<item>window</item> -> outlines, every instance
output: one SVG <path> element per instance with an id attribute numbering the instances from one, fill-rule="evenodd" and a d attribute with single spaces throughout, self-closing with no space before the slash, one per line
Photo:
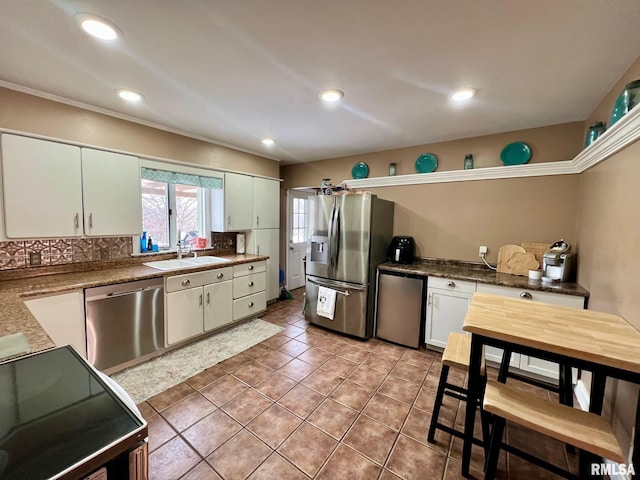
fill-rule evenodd
<path id="1" fill-rule="evenodd" d="M 210 229 L 206 213 L 209 209 L 210 202 L 208 192 L 210 188 L 218 189 L 222 188 L 222 180 L 219 178 L 142 168 L 142 178 L 141 182 L 143 229 L 152 240 L 161 248 L 174 248 L 178 240 L 178 232 L 183 245 L 195 245 L 197 237 L 210 237 L 206 232 Z"/>
<path id="2" fill-rule="evenodd" d="M 307 241 L 308 231 L 308 200 L 305 198 L 293 198 L 293 218 L 292 241 L 294 243 L 304 243 Z"/>

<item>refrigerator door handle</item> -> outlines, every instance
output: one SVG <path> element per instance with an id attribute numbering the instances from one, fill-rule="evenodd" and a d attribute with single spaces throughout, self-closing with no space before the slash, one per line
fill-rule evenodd
<path id="1" fill-rule="evenodd" d="M 329 227 L 330 249 L 329 253 L 330 275 L 335 278 L 337 268 L 337 262 L 339 250 L 340 213 L 338 203 L 335 203 L 332 210 L 332 215 Z"/>
<path id="2" fill-rule="evenodd" d="M 347 296 L 351 295 L 349 291 L 350 290 L 359 291 L 364 291 L 367 286 L 355 286 L 347 284 L 342 282 L 327 280 L 319 281 L 313 278 L 307 277 L 308 281 L 316 285 L 334 289 L 340 294 Z M 349 289 L 347 290 L 338 290 L 336 289 L 342 288 Z"/>

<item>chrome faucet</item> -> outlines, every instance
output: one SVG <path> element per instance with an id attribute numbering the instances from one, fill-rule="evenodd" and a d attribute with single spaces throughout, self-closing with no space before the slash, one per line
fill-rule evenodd
<path id="1" fill-rule="evenodd" d="M 181 243 L 180 239 L 178 239 L 177 244 L 177 259 L 182 259 L 182 254 Z"/>

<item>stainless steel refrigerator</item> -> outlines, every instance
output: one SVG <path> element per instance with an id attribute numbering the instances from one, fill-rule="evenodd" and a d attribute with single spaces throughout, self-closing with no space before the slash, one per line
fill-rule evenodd
<path id="1" fill-rule="evenodd" d="M 376 266 L 386 260 L 386 254 L 393 232 L 394 204 L 369 193 L 362 194 L 317 196 L 309 198 L 309 238 L 307 244 L 305 319 L 314 324 L 361 338 L 370 338 L 373 332 Z M 328 289 L 335 298 L 332 319 L 319 314 L 318 293 L 321 287 Z"/>

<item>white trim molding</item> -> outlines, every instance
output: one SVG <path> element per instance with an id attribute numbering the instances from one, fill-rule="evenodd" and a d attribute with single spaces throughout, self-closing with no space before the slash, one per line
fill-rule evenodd
<path id="1" fill-rule="evenodd" d="M 558 161 L 520 165 L 491 167 L 476 169 L 426 173 L 358 179 L 348 179 L 342 181 L 347 187 L 353 189 L 407 185 L 469 181 L 556 175 L 579 174 L 608 158 L 640 138 L 640 107 L 637 106 L 606 131 L 592 144 L 571 160 Z"/>

